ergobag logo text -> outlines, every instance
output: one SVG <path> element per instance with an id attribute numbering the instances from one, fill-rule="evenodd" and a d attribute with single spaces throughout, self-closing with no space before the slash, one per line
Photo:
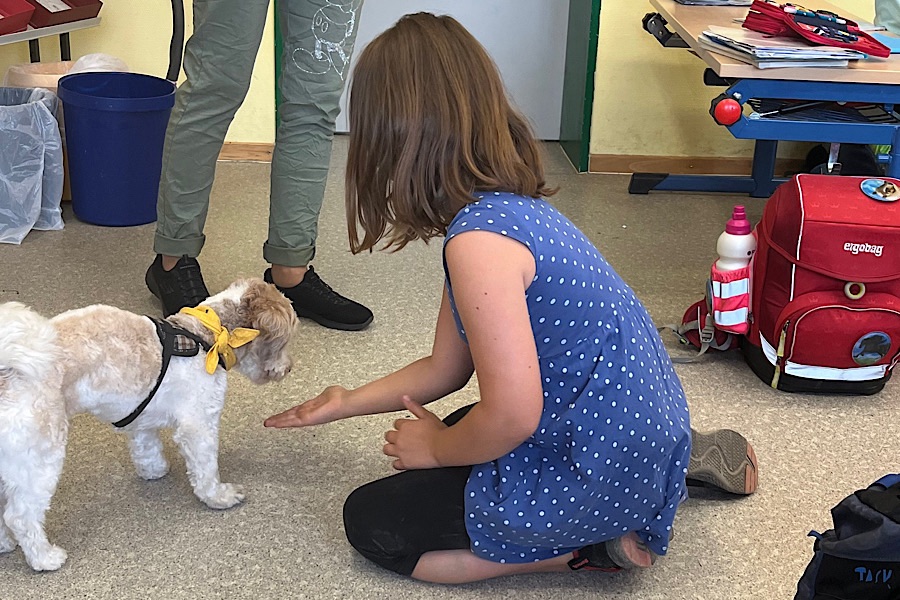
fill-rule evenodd
<path id="1" fill-rule="evenodd" d="M 873 245 L 866 243 L 858 243 L 846 242 L 843 248 L 846 251 L 856 255 L 860 253 L 869 253 L 878 257 L 882 257 L 884 245 Z"/>

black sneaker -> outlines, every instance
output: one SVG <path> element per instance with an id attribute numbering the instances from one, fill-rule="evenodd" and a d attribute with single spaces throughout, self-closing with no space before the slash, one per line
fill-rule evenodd
<path id="1" fill-rule="evenodd" d="M 203 279 L 198 261 L 194 258 L 182 256 L 171 271 L 166 271 L 162 265 L 162 256 L 158 255 L 146 272 L 145 281 L 151 293 L 161 301 L 165 318 L 176 313 L 183 307 L 194 307 L 209 297 L 209 293 Z"/>
<path id="2" fill-rule="evenodd" d="M 298 317 L 308 318 L 326 327 L 341 330 L 355 331 L 365 329 L 373 321 L 373 314 L 368 308 L 337 293 L 317 275 L 312 266 L 309 266 L 304 278 L 298 285 L 288 288 L 277 287 L 292 303 Z M 270 269 L 266 269 L 263 279 L 269 283 L 274 283 Z"/>

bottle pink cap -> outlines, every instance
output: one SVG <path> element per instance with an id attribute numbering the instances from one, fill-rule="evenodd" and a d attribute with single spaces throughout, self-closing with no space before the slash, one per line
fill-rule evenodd
<path id="1" fill-rule="evenodd" d="M 733 210 L 732 218 L 727 222 L 725 230 L 728 234 L 737 235 L 746 235 L 750 234 L 752 230 L 752 226 L 745 213 L 745 207 L 741 205 L 736 205 Z"/>

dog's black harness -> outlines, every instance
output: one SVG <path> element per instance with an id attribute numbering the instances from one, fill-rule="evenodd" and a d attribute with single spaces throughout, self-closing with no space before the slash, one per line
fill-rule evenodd
<path id="1" fill-rule="evenodd" d="M 210 344 L 195 334 L 182 328 L 178 327 L 167 321 L 147 316 L 155 325 L 159 339 L 162 345 L 162 361 L 161 370 L 156 383 L 148 395 L 131 414 L 120 420 L 113 423 L 114 427 L 121 428 L 133 422 L 146 408 L 157 392 L 167 371 L 172 356 L 183 357 L 190 357 L 198 355 L 201 348 L 207 352 L 212 348 Z"/>

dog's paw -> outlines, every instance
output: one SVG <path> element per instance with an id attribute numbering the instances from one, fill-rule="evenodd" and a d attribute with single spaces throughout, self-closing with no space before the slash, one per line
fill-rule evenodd
<path id="1" fill-rule="evenodd" d="M 244 500 L 244 492 L 242 486 L 234 484 L 219 484 L 216 488 L 213 494 L 203 500 L 208 507 L 215 509 L 225 509 L 230 508 L 240 503 Z"/>
<path id="2" fill-rule="evenodd" d="M 7 533 L 0 530 L 0 554 L 8 553 L 14 550 L 17 546 L 17 542 Z M 0 528 L 4 527 L 0 523 Z"/>
<path id="3" fill-rule="evenodd" d="M 136 466 L 137 474 L 143 479 L 148 481 L 160 479 L 169 473 L 169 465 L 164 462 L 155 464 Z"/>
<path id="4" fill-rule="evenodd" d="M 27 562 L 32 569 L 36 571 L 51 571 L 56 570 L 63 566 L 67 559 L 67 555 L 66 551 L 59 547 L 55 546 L 49 546 L 47 550 L 39 553 L 35 556 L 26 557 Z"/>

